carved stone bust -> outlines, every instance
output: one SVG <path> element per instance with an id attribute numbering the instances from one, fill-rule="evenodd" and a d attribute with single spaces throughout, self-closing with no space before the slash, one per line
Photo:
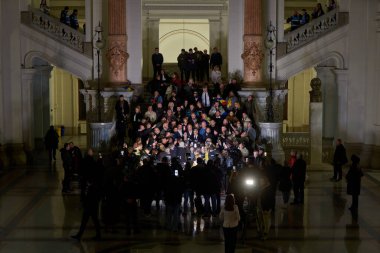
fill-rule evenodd
<path id="1" fill-rule="evenodd" d="M 310 83 L 312 90 L 308 93 L 310 93 L 310 102 L 322 102 L 321 82 L 322 81 L 318 78 L 313 78 Z"/>

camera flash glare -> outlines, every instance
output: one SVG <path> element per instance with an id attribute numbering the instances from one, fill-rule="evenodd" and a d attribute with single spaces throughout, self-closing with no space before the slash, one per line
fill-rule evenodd
<path id="1" fill-rule="evenodd" d="M 255 181 L 251 178 L 247 179 L 246 178 L 245 184 L 248 186 L 254 186 L 255 185 Z"/>

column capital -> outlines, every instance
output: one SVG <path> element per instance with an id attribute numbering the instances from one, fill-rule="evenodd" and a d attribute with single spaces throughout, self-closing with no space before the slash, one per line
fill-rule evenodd
<path id="1" fill-rule="evenodd" d="M 314 67 L 318 74 L 318 72 L 332 71 L 336 69 L 336 67 L 332 66 L 317 66 L 315 67 Z"/>
<path id="2" fill-rule="evenodd" d="M 335 69 L 337 68 L 333 69 L 333 72 L 338 76 L 348 76 L 349 72 L 349 70 L 347 69 Z"/>
<path id="3" fill-rule="evenodd" d="M 32 80 L 34 75 L 38 72 L 38 70 L 34 68 L 21 68 L 22 80 Z"/>

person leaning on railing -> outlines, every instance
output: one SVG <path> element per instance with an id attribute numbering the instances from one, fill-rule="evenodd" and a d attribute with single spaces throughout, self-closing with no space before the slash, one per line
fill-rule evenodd
<path id="1" fill-rule="evenodd" d="M 329 0 L 329 2 L 327 6 L 326 5 L 327 11 L 328 12 L 329 12 L 337 8 L 337 5 L 335 0 Z"/>
<path id="2" fill-rule="evenodd" d="M 41 0 L 40 6 L 40 10 L 44 13 L 48 15 L 50 15 L 50 10 L 48 6 L 47 5 L 46 0 Z"/>
<path id="3" fill-rule="evenodd" d="M 315 19 L 325 14 L 322 7 L 321 3 L 318 3 L 314 9 L 311 15 L 313 20 L 314 19 Z"/>
<path id="4" fill-rule="evenodd" d="M 287 19 L 287 23 L 290 23 L 291 25 L 291 31 L 292 31 L 298 28 L 299 27 L 300 27 L 302 16 L 298 13 L 299 12 L 295 10 L 292 16 Z"/>

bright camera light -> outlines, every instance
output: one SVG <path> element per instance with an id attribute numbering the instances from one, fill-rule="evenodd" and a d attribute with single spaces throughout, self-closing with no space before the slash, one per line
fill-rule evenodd
<path id="1" fill-rule="evenodd" d="M 255 184 L 255 180 L 251 178 L 249 178 L 245 180 L 245 184 L 248 186 L 254 186 Z"/>

